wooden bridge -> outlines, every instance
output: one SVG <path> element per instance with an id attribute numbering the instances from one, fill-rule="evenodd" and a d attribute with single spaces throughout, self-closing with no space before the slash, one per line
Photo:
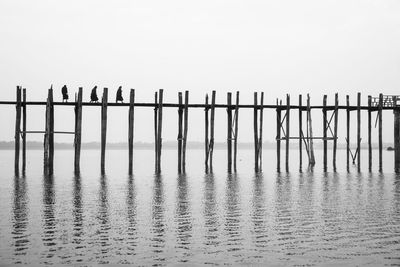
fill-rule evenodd
<path id="1" fill-rule="evenodd" d="M 361 94 L 357 93 L 357 105 L 350 105 L 350 98 L 346 95 L 346 105 L 339 105 L 338 94 L 335 94 L 335 100 L 334 105 L 327 105 L 327 96 L 323 95 L 323 106 L 310 106 L 310 98 L 308 94 L 304 106 L 302 95 L 298 95 L 298 105 L 292 105 L 290 95 L 286 95 L 286 103 L 277 100 L 275 105 L 264 105 L 264 93 L 254 93 L 254 105 L 244 105 L 239 103 L 239 92 L 236 92 L 234 102 L 231 93 L 227 93 L 227 104 L 215 104 L 216 91 L 211 91 L 211 98 L 206 94 L 204 104 L 189 104 L 189 91 L 184 91 L 184 100 L 182 92 L 178 92 L 178 103 L 163 103 L 163 88 L 154 93 L 154 103 L 135 103 L 135 90 L 131 88 L 129 103 L 108 103 L 108 89 L 104 88 L 101 103 L 93 103 L 83 102 L 81 87 L 75 97 L 75 102 L 53 102 L 53 89 L 49 89 L 46 102 L 35 102 L 27 101 L 25 88 L 17 85 L 16 94 L 16 101 L 0 101 L 0 105 L 15 105 L 16 109 L 15 132 L 15 174 L 18 175 L 20 170 L 20 144 L 22 140 L 22 171 L 25 172 L 26 164 L 26 133 L 44 133 L 44 171 L 49 174 L 53 174 L 54 150 L 54 134 L 74 134 L 74 169 L 76 173 L 80 173 L 81 134 L 82 130 L 82 112 L 83 106 L 101 106 L 101 172 L 105 173 L 105 162 L 107 127 L 107 108 L 115 106 L 128 106 L 128 149 L 129 163 L 128 170 L 131 175 L 133 170 L 134 113 L 135 107 L 147 107 L 154 108 L 154 143 L 155 173 L 161 173 L 161 167 L 163 108 L 178 108 L 178 131 L 177 135 L 178 159 L 178 173 L 186 172 L 186 151 L 188 127 L 188 108 L 204 108 L 204 143 L 205 155 L 204 164 L 206 172 L 213 172 L 214 133 L 215 109 L 220 107 L 227 110 L 227 172 L 237 171 L 238 118 L 240 109 L 253 109 L 254 149 L 254 170 L 258 172 L 262 171 L 263 115 L 264 109 L 274 109 L 276 113 L 276 140 L 277 172 L 281 171 L 281 142 L 285 141 L 285 170 L 289 172 L 289 154 L 290 140 L 297 140 L 299 149 L 299 168 L 302 169 L 303 161 L 303 144 L 308 160 L 308 166 L 314 166 L 315 162 L 313 140 L 319 139 L 323 141 L 323 168 L 327 171 L 327 141 L 333 141 L 333 157 L 332 162 L 334 171 L 336 171 L 336 161 L 338 122 L 338 116 L 339 110 L 346 110 L 346 118 L 347 170 L 349 170 L 350 158 L 354 164 L 357 160 L 358 171 L 360 171 L 361 119 L 361 111 L 366 111 L 368 115 L 368 169 L 372 170 L 372 112 L 378 113 L 374 124 L 378 126 L 379 171 L 382 172 L 382 110 L 394 110 L 394 148 L 395 172 L 400 172 L 400 96 L 380 94 L 376 97 L 368 96 L 368 106 L 361 106 Z M 54 130 L 54 106 L 73 106 L 75 111 L 75 130 L 68 133 Z M 46 106 L 45 116 L 46 120 L 44 131 L 30 131 L 26 129 L 27 109 L 31 105 L 42 105 Z M 323 118 L 323 136 L 318 137 L 313 135 L 311 112 L 312 108 L 322 110 Z M 350 148 L 350 131 L 351 111 L 357 111 L 357 146 L 354 154 Z M 291 110 L 298 110 L 298 133 L 293 137 L 290 127 Z M 304 111 L 306 124 L 305 131 L 303 131 L 303 119 Z"/>

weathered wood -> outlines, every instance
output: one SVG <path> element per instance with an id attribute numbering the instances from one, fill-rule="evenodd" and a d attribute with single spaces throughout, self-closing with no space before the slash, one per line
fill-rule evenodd
<path id="1" fill-rule="evenodd" d="M 323 98 L 323 110 L 322 108 L 323 116 L 323 139 L 324 137 L 323 144 L 323 167 L 325 173 L 327 170 L 327 139 L 326 141 L 327 135 L 327 112 L 326 108 L 327 102 L 327 95 L 324 95 Z"/>
<path id="2" fill-rule="evenodd" d="M 262 139 L 263 133 L 263 112 L 264 96 L 264 92 L 261 92 L 260 106 L 259 111 L 260 109 L 259 124 L 259 134 L 258 139 L 259 137 L 258 146 L 258 152 L 259 156 L 258 157 L 258 163 L 260 173 L 262 170 L 262 147 L 263 137 Z"/>
<path id="3" fill-rule="evenodd" d="M 101 173 L 104 174 L 105 172 L 105 161 L 106 145 L 107 125 L 107 115 L 108 95 L 108 88 L 104 88 L 102 100 L 101 117 Z"/>
<path id="4" fill-rule="evenodd" d="M 378 113 L 378 137 L 379 155 L 379 172 L 382 172 L 383 165 L 382 162 L 382 150 L 383 146 L 382 141 L 382 117 L 383 99 L 383 94 L 379 94 L 379 98 Z"/>
<path id="5" fill-rule="evenodd" d="M 350 107 L 349 109 L 350 104 L 349 95 L 346 95 L 346 102 L 347 106 L 346 113 L 346 163 L 347 169 L 349 172 L 350 162 L 350 118 Z"/>
<path id="6" fill-rule="evenodd" d="M 208 173 L 208 168 L 209 150 L 209 108 L 208 106 L 209 98 L 208 94 L 206 94 L 205 101 L 205 140 L 205 172 Z"/>
<path id="7" fill-rule="evenodd" d="M 82 107 L 83 93 L 83 89 L 84 88 L 80 87 L 78 92 L 78 96 L 75 105 L 75 128 L 74 149 L 74 170 L 77 175 L 80 171 L 80 164 L 81 144 L 82 124 Z"/>
<path id="8" fill-rule="evenodd" d="M 50 143 L 49 145 L 50 127 L 50 100 L 51 99 L 47 98 L 47 101 L 45 113 L 45 126 L 44 145 L 44 173 L 47 174 L 48 174 L 49 159 L 49 151 Z"/>
<path id="9" fill-rule="evenodd" d="M 371 115 L 372 109 L 372 99 L 370 95 L 368 97 L 368 168 L 371 173 L 372 169 L 372 139 L 371 135 L 372 119 L 372 113 Z"/>
<path id="10" fill-rule="evenodd" d="M 21 114 L 21 87 L 17 85 L 16 94 L 16 114 L 15 133 L 15 156 L 14 167 L 15 175 L 19 175 L 19 164 L 20 144 L 20 134 Z"/>
<path id="11" fill-rule="evenodd" d="M 231 109 L 232 101 L 232 96 L 231 92 L 228 92 L 227 95 L 227 104 L 228 106 L 226 110 L 227 110 L 227 158 L 228 156 L 227 163 L 227 169 L 228 173 L 231 173 L 232 171 L 232 107 Z"/>
<path id="12" fill-rule="evenodd" d="M 209 150 L 210 156 L 210 166 L 209 166 L 211 174 L 213 171 L 213 159 L 214 141 L 214 130 L 215 112 L 215 105 L 216 91 L 213 90 L 212 92 L 211 105 L 211 113 L 210 117 L 211 122 L 210 127 L 210 145 Z"/>
<path id="13" fill-rule="evenodd" d="M 178 109 L 178 151 L 178 173 L 181 173 L 182 171 L 182 143 L 183 133 L 182 135 L 183 130 L 182 126 L 183 120 L 183 114 L 182 97 L 182 93 L 180 92 L 178 92 L 178 99 L 180 106 Z"/>
<path id="14" fill-rule="evenodd" d="M 338 94 L 337 92 L 335 95 L 335 100 L 334 119 L 334 128 L 333 135 L 334 133 L 333 146 L 333 168 L 335 172 L 336 170 L 336 164 L 337 150 L 338 126 L 338 107 L 339 103 Z"/>
<path id="15" fill-rule="evenodd" d="M 281 142 L 281 109 L 282 108 L 278 107 L 276 109 L 276 139 L 277 145 L 276 143 L 277 161 L 277 172 L 280 172 L 280 158 Z M 276 101 L 276 105 L 278 106 L 278 98 Z"/>
<path id="16" fill-rule="evenodd" d="M 302 134 L 302 100 L 302 95 L 299 95 L 299 112 L 298 110 L 299 116 L 299 169 L 301 172 L 302 168 Z"/>
<path id="17" fill-rule="evenodd" d="M 315 160 L 313 144 L 313 139 L 312 122 L 310 104 L 310 98 L 308 93 L 307 95 L 307 114 L 309 133 L 309 154 L 310 152 L 309 166 L 313 167 L 315 164 Z"/>
<path id="18" fill-rule="evenodd" d="M 50 115 L 49 119 L 50 121 L 49 128 L 50 126 L 49 130 L 48 135 L 49 133 L 49 167 L 48 165 L 49 170 L 48 171 L 49 175 L 51 175 L 53 174 L 54 164 L 54 115 L 53 94 L 53 90 L 54 89 L 50 88 L 48 94 L 49 92 L 48 98 L 49 96 L 50 108 Z"/>
<path id="19" fill-rule="evenodd" d="M 239 91 L 237 91 L 236 94 L 236 98 L 235 115 L 235 127 L 234 131 L 235 135 L 234 140 L 234 172 L 237 172 L 237 149 L 238 131 L 238 126 L 239 108 Z"/>
<path id="20" fill-rule="evenodd" d="M 185 174 L 186 170 L 186 150 L 187 144 L 188 126 L 188 114 L 189 96 L 189 91 L 185 91 L 185 97 L 184 116 L 184 120 L 183 139 L 183 145 L 182 150 L 183 148 L 182 155 L 182 169 Z"/>
<path id="21" fill-rule="evenodd" d="M 158 162 L 158 123 L 158 92 L 155 92 L 154 99 L 154 142 L 155 146 L 154 150 L 155 154 L 154 156 L 155 166 L 155 171 L 157 174 Z"/>
<path id="22" fill-rule="evenodd" d="M 396 107 L 397 99 L 398 98 L 394 96 L 393 98 L 394 108 L 394 155 L 394 169 L 396 173 L 400 173 L 400 111 L 398 107 Z"/>
<path id="23" fill-rule="evenodd" d="M 130 100 L 128 120 L 128 140 L 129 160 L 129 175 L 132 175 L 133 171 L 133 153 L 134 133 L 134 116 L 135 96 L 135 90 L 131 88 L 130 93 Z"/>
<path id="24" fill-rule="evenodd" d="M 286 159 L 285 162 L 286 172 L 289 172 L 289 149 L 290 131 L 290 96 L 288 93 L 286 96 L 286 151 L 285 155 Z"/>
<path id="25" fill-rule="evenodd" d="M 361 104 L 361 94 L 360 91 L 357 95 L 357 149 L 358 153 L 357 158 L 357 166 L 358 172 L 360 172 L 361 156 L 360 158 L 361 150 L 361 112 L 360 108 Z"/>
<path id="26" fill-rule="evenodd" d="M 159 94 L 158 113 L 158 118 L 157 133 L 157 137 L 158 147 L 157 145 L 158 150 L 157 157 L 158 155 L 157 166 L 157 173 L 161 173 L 161 161 L 162 141 L 162 128 L 163 102 L 163 89 L 159 89 Z"/>
<path id="27" fill-rule="evenodd" d="M 26 90 L 24 87 L 23 92 L 23 100 L 22 108 L 23 106 L 22 115 L 22 129 L 23 127 L 22 134 L 22 171 L 24 175 L 26 168 L 26 130 L 27 116 L 26 97 Z"/>
<path id="28" fill-rule="evenodd" d="M 254 113 L 253 117 L 254 143 L 254 166 L 255 172 L 258 172 L 258 122 L 257 115 L 258 117 L 257 105 L 257 101 L 258 95 L 257 97 L 257 92 L 254 92 Z"/>

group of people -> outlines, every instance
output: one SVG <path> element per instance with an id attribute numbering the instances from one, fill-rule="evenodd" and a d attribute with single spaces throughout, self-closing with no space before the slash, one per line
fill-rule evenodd
<path id="1" fill-rule="evenodd" d="M 90 103 L 98 103 L 99 99 L 97 95 L 97 86 L 96 86 L 92 89 L 90 97 Z M 69 97 L 68 94 L 68 90 L 66 85 L 64 85 L 61 90 L 63 97 L 63 102 L 68 102 Z M 120 102 L 123 103 L 122 88 L 122 86 L 119 86 L 119 87 L 116 94 L 116 103 Z"/>

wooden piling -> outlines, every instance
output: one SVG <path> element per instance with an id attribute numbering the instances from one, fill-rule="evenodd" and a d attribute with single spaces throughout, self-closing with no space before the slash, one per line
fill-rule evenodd
<path id="1" fill-rule="evenodd" d="M 349 172 L 350 156 L 350 106 L 349 108 L 350 104 L 349 95 L 346 95 L 346 106 L 347 104 L 346 111 L 346 163 L 347 169 Z"/>
<path id="2" fill-rule="evenodd" d="M 231 107 L 232 103 L 232 96 L 231 92 L 228 92 L 227 95 L 227 141 L 227 158 L 228 156 L 227 164 L 227 169 L 228 173 L 231 173 L 232 171 L 232 111 Z"/>
<path id="3" fill-rule="evenodd" d="M 372 119 L 371 113 L 372 111 L 372 99 L 370 95 L 368 97 L 368 168 L 370 173 L 372 170 L 372 139 L 371 135 Z"/>
<path id="4" fill-rule="evenodd" d="M 378 113 L 378 137 L 379 155 L 379 172 L 382 172 L 383 165 L 382 162 L 382 150 L 383 146 L 382 141 L 382 119 L 383 101 L 383 94 L 379 94 L 379 98 Z"/>
<path id="5" fill-rule="evenodd" d="M 396 173 L 400 173 L 400 111 L 398 106 L 397 108 L 397 97 L 393 95 L 393 99 L 394 119 L 394 155 L 394 169 Z"/>
<path id="6" fill-rule="evenodd" d="M 155 92 L 154 99 L 154 135 L 155 153 L 154 157 L 155 167 L 155 171 L 157 174 L 158 162 L 158 123 L 158 92 Z"/>
<path id="7" fill-rule="evenodd" d="M 234 133 L 235 131 L 234 146 L 234 172 L 237 172 L 237 149 L 238 131 L 238 126 L 239 108 L 239 91 L 237 91 L 236 94 L 236 98 L 235 115 L 235 126 Z"/>
<path id="8" fill-rule="evenodd" d="M 184 122 L 183 135 L 182 160 L 182 170 L 184 174 L 186 171 L 186 150 L 187 144 L 188 126 L 188 114 L 189 96 L 189 91 L 185 91 L 185 97 L 184 116 Z"/>
<path id="9" fill-rule="evenodd" d="M 182 93 L 180 92 L 178 92 L 178 100 L 179 104 L 178 113 L 178 154 L 178 173 L 181 173 L 182 171 L 182 143 L 183 133 L 182 135 L 183 130 L 182 126 L 183 120 L 183 114 L 182 97 Z"/>
<path id="10" fill-rule="evenodd" d="M 108 88 L 104 88 L 102 100 L 101 113 L 101 173 L 104 174 L 105 172 L 105 160 L 106 144 L 107 124 L 107 116 L 108 96 Z"/>
<path id="11" fill-rule="evenodd" d="M 53 174 L 54 164 L 54 111 L 53 94 L 53 90 L 54 89 L 50 88 L 48 94 L 49 92 L 48 98 L 49 96 L 50 108 L 50 114 L 49 121 L 50 119 L 49 130 L 49 171 L 49 175 L 51 175 Z"/>
<path id="12" fill-rule="evenodd" d="M 315 164 L 315 159 L 313 145 L 313 139 L 312 122 L 311 113 L 310 102 L 310 98 L 308 93 L 307 96 L 307 119 L 308 123 L 309 141 L 309 154 L 310 152 L 309 166 L 313 167 Z"/>
<path id="13" fill-rule="evenodd" d="M 258 172 L 258 122 L 257 115 L 258 117 L 257 105 L 257 101 L 258 95 L 257 97 L 257 92 L 254 92 L 254 111 L 253 119 L 254 137 L 254 166 L 255 172 Z"/>
<path id="14" fill-rule="evenodd" d="M 206 94 L 205 101 L 205 172 L 208 173 L 208 168 L 209 150 L 209 108 L 208 106 L 209 98 L 208 94 Z M 178 137 L 179 139 L 179 134 Z M 178 146 L 179 148 L 179 145 Z M 178 153 L 179 155 L 179 152 Z"/>
<path id="15" fill-rule="evenodd" d="M 210 166 L 209 166 L 211 174 L 213 171 L 213 159 L 214 141 L 214 130 L 215 112 L 215 105 L 216 91 L 213 90 L 212 92 L 211 107 L 211 113 L 210 117 L 211 122 L 210 127 L 210 139 L 209 154 Z"/>
<path id="16" fill-rule="evenodd" d="M 290 131 L 290 96 L 288 93 L 286 96 L 286 151 L 285 155 L 286 159 L 285 161 L 286 167 L 285 165 L 286 172 L 289 172 L 289 149 Z"/>
<path id="17" fill-rule="evenodd" d="M 327 170 L 327 130 L 327 112 L 326 108 L 327 102 L 327 95 L 324 95 L 323 98 L 323 110 L 322 108 L 323 116 L 323 167 L 325 173 Z"/>
<path id="18" fill-rule="evenodd" d="M 302 95 L 299 95 L 299 169 L 301 172 L 302 168 L 302 134 L 303 136 L 302 131 Z"/>
<path id="19" fill-rule="evenodd" d="M 22 148 L 22 172 L 25 173 L 26 167 L 26 131 L 27 115 L 26 96 L 26 90 L 24 87 L 23 92 L 23 105 L 22 116 Z"/>
<path id="20" fill-rule="evenodd" d="M 75 105 L 75 128 L 74 149 L 74 170 L 76 174 L 79 174 L 80 170 L 80 164 L 81 144 L 82 123 L 82 102 L 83 88 L 79 86 L 78 96 Z"/>
<path id="21" fill-rule="evenodd" d="M 337 92 L 335 95 L 335 99 L 334 116 L 334 128 L 333 135 L 334 133 L 333 146 L 333 168 L 335 172 L 336 170 L 336 165 L 337 147 L 337 141 L 338 123 L 338 111 L 339 111 L 338 107 L 339 103 L 338 94 Z"/>
<path id="22" fill-rule="evenodd" d="M 276 139 L 277 145 L 276 143 L 277 161 L 277 172 L 280 172 L 280 161 L 281 139 L 281 108 L 279 104 L 278 103 L 278 98 L 276 101 L 277 108 L 276 109 Z"/>
<path id="23" fill-rule="evenodd" d="M 131 89 L 130 92 L 130 102 L 129 106 L 128 125 L 128 140 L 129 160 L 129 175 L 132 175 L 133 171 L 133 153 L 134 133 L 134 116 L 135 96 L 135 89 Z"/>
<path id="24" fill-rule="evenodd" d="M 263 130 L 263 112 L 264 96 L 264 92 L 261 92 L 260 106 L 259 111 L 260 109 L 259 124 L 259 130 L 258 153 L 258 162 L 259 170 L 261 173 L 262 169 L 262 154 Z"/>
<path id="25" fill-rule="evenodd" d="M 162 125 L 163 99 L 163 89 L 159 89 L 159 96 L 158 111 L 158 115 L 157 134 L 157 140 L 158 144 L 157 149 L 158 147 L 157 160 L 157 173 L 161 173 L 161 161 L 162 141 Z"/>
<path id="26" fill-rule="evenodd" d="M 357 158 L 357 168 L 359 173 L 360 171 L 360 167 L 361 159 L 360 155 L 361 155 L 361 117 L 361 108 L 360 110 L 361 104 L 361 94 L 360 91 L 357 95 L 357 149 L 358 153 Z"/>
<path id="27" fill-rule="evenodd" d="M 50 100 L 51 99 L 47 98 L 45 114 L 45 126 L 44 145 L 44 173 L 47 174 L 48 174 L 49 161 L 49 151 L 50 143 L 49 145 L 50 127 Z"/>
<path id="28" fill-rule="evenodd" d="M 14 167 L 15 175 L 19 175 L 19 163 L 20 143 L 20 134 L 21 114 L 21 87 L 17 85 L 16 94 L 16 114 L 15 133 L 15 156 Z"/>

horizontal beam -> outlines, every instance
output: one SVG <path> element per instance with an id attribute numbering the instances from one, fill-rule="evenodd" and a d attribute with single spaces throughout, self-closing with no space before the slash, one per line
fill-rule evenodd
<path id="1" fill-rule="evenodd" d="M 318 139 L 319 140 L 333 140 L 338 138 L 332 137 L 325 137 L 327 138 L 321 137 L 303 137 L 305 138 L 301 137 L 289 137 L 289 139 L 294 139 L 296 140 L 301 139 L 312 140 L 310 139 L 314 140 Z M 286 140 L 286 138 L 276 138 L 276 140 Z"/>
<path id="2" fill-rule="evenodd" d="M 59 131 L 53 131 L 55 132 L 51 132 L 49 133 L 60 134 L 75 134 L 75 132 Z M 47 132 L 45 131 L 20 131 L 20 133 L 32 133 L 36 134 L 37 133 L 41 133 L 45 134 Z"/>

